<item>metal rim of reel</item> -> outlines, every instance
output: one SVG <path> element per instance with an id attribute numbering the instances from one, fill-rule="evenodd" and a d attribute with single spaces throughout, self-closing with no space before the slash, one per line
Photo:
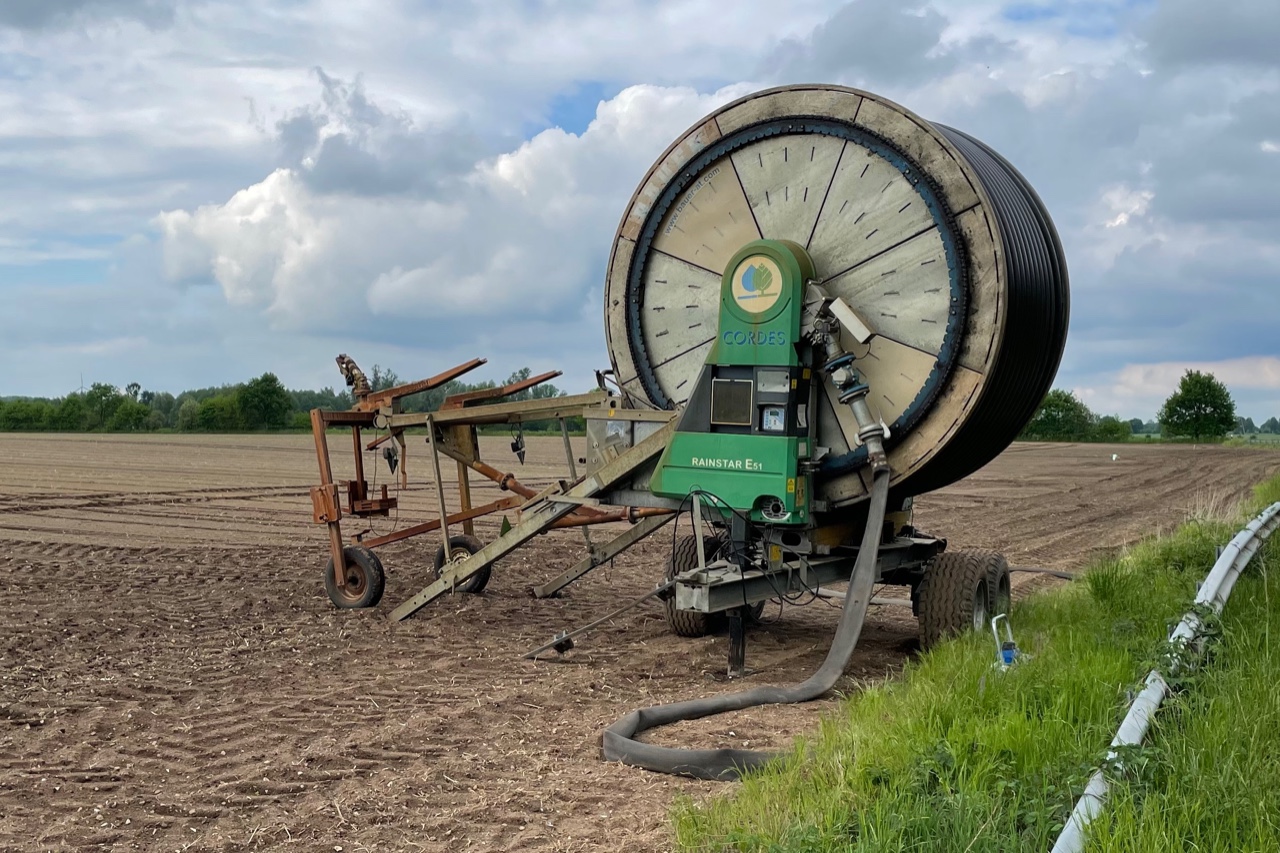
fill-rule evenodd
<path id="1" fill-rule="evenodd" d="M 955 365 L 915 412 L 905 414 L 890 451 L 896 493 L 905 496 L 939 488 L 980 468 L 1010 443 L 1052 383 L 1064 346 L 1069 303 L 1065 262 L 1052 221 L 1032 189 L 1009 163 L 974 139 L 949 128 L 935 126 L 895 104 L 859 90 L 830 86 L 793 86 L 763 91 L 729 104 L 695 124 L 659 158 L 636 190 L 617 232 L 609 264 L 605 299 L 606 333 L 614 373 L 624 391 L 641 405 L 670 403 L 647 389 L 633 346 L 638 336 L 632 325 L 633 270 L 645 263 L 642 235 L 672 184 L 696 174 L 695 161 L 719 144 L 755 127 L 798 125 L 805 122 L 835 122 L 873 136 L 914 164 L 945 209 L 952 212 L 964 272 L 968 273 L 966 313 L 957 335 Z M 832 456 L 844 456 L 842 471 L 825 471 L 817 487 L 833 507 L 865 500 L 868 484 L 864 471 L 849 471 L 853 459 L 838 445 Z"/>

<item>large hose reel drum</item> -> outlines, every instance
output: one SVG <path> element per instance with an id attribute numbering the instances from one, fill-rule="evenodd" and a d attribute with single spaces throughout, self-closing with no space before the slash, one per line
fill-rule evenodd
<path id="1" fill-rule="evenodd" d="M 615 238 L 605 287 L 606 332 L 612 365 L 623 392 L 638 405 L 674 409 L 686 402 L 717 333 L 718 296 L 726 265 L 743 246 L 758 239 L 790 240 L 807 250 L 823 290 L 851 306 L 877 333 L 868 345 L 844 339 L 870 389 L 867 403 L 888 427 L 893 493 L 904 497 L 937 489 L 975 472 L 1007 447 L 1030 418 L 1056 375 L 1066 338 L 1069 306 L 1067 270 L 1062 248 L 1047 211 L 1025 179 L 1001 156 L 968 134 L 926 121 L 894 103 L 866 92 L 834 86 L 793 86 L 762 91 L 729 104 L 694 125 L 659 158 L 633 195 Z M 865 501 L 871 480 L 855 421 L 829 381 L 818 394 L 816 444 L 828 449 L 815 478 L 817 497 L 835 508 Z"/>

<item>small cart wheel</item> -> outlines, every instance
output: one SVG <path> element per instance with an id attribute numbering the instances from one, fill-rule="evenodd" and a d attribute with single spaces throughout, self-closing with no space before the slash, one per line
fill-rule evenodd
<path id="1" fill-rule="evenodd" d="M 345 585 L 341 588 L 337 587 L 334 576 L 334 566 L 332 557 L 328 560 L 324 573 L 325 590 L 335 606 L 341 609 L 366 608 L 376 606 L 384 593 L 385 575 L 381 561 L 372 550 L 363 546 L 346 546 L 343 551 L 346 566 Z"/>
<path id="2" fill-rule="evenodd" d="M 477 538 L 465 535 L 457 535 L 449 537 L 450 553 L 453 563 L 458 563 L 481 550 L 484 546 Z M 464 593 L 477 594 L 483 591 L 490 580 L 492 573 L 492 565 L 489 565 L 458 585 L 456 589 Z M 434 567 L 438 579 L 446 562 L 444 545 L 440 545 L 435 556 Z"/>

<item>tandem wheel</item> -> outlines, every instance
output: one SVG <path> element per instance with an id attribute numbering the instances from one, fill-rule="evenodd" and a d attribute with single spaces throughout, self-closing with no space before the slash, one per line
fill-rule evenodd
<path id="1" fill-rule="evenodd" d="M 991 618 L 1000 613 L 1008 613 L 1010 598 L 1010 575 L 1004 556 L 988 552 L 960 552 L 940 553 L 926 564 L 924 575 L 916 590 L 922 648 L 929 649 L 947 637 L 973 630 L 981 632 L 987 630 Z"/>
<path id="2" fill-rule="evenodd" d="M 674 594 L 662 600 L 664 615 L 671 632 L 678 636 L 694 638 L 708 635 L 724 624 L 725 614 L 721 613 L 711 614 L 694 611 L 681 610 L 676 607 Z M 698 568 L 697 539 L 693 535 L 679 537 L 665 572 L 665 580 L 669 581 L 678 575 Z M 707 536 L 702 539 L 705 559 L 709 562 L 716 558 L 727 542 L 722 536 Z M 764 610 L 765 602 L 761 601 L 744 607 L 741 614 L 746 624 L 753 624 L 759 620 Z"/>
<path id="3" fill-rule="evenodd" d="M 681 610 L 677 608 L 674 595 L 663 600 L 664 615 L 671 632 L 682 637 L 703 637 L 713 630 L 711 614 L 694 611 Z M 669 581 L 678 575 L 698 568 L 697 537 L 690 535 L 678 538 L 665 573 L 665 580 Z M 724 539 L 717 536 L 707 536 L 702 539 L 705 558 L 710 561 L 724 545 Z"/>

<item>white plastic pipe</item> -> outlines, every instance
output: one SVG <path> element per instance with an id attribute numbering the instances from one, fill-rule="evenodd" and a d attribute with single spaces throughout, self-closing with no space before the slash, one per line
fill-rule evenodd
<path id="1" fill-rule="evenodd" d="M 1118 747 L 1140 744 L 1146 735 L 1151 719 L 1168 692 L 1168 685 L 1159 670 L 1152 670 L 1147 677 L 1145 687 L 1134 700 L 1111 743 L 1104 767 L 1095 772 L 1052 849 L 1052 853 L 1077 853 L 1083 849 L 1086 829 L 1102 810 L 1109 790 L 1104 770 L 1116 762 Z M 1280 524 L 1280 501 L 1269 507 L 1237 534 L 1224 549 L 1201 585 L 1195 600 L 1196 608 L 1186 614 L 1170 634 L 1170 644 L 1176 649 L 1195 649 L 1199 642 L 1202 623 L 1196 611 L 1206 606 L 1220 614 L 1238 578 L 1251 559 Z M 1171 656 L 1169 671 L 1174 676 L 1187 658 L 1176 653 Z"/>

